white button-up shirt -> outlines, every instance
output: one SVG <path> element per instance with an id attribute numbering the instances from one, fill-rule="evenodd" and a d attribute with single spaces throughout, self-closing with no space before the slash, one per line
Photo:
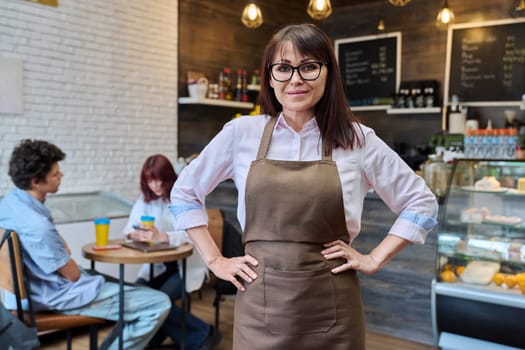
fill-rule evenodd
<path id="1" fill-rule="evenodd" d="M 350 242 L 360 233 L 364 197 L 372 188 L 391 210 L 398 216 L 388 233 L 401 237 L 415 243 L 423 243 L 427 235 L 436 224 L 438 206 L 435 197 L 422 178 L 416 175 L 410 167 L 368 127 L 360 124 L 363 134 L 360 138 L 364 141 L 362 148 L 357 147 L 352 150 L 339 148 L 333 150 L 333 159 L 336 163 L 342 187 L 346 223 Z M 170 210 L 176 217 L 177 231 L 208 224 L 204 207 L 206 197 L 220 182 L 232 178 L 238 190 L 238 218 L 243 230 L 245 225 L 245 189 L 247 175 L 252 161 L 255 160 L 265 125 L 270 117 L 263 115 L 241 117 L 228 122 L 224 127 L 203 150 L 182 172 L 172 189 Z M 297 161 L 321 160 L 322 145 L 320 132 L 315 118 L 311 119 L 299 133 L 287 124 L 285 119 L 281 113 L 275 126 L 267 155 L 267 159 Z"/>

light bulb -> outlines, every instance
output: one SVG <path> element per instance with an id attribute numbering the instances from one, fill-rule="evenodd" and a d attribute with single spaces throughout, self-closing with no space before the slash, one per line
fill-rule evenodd
<path id="1" fill-rule="evenodd" d="M 246 27 L 251 28 L 256 28 L 263 24 L 263 19 L 261 11 L 259 7 L 253 2 L 251 2 L 246 5 L 244 9 L 241 17 L 241 21 Z"/>
<path id="2" fill-rule="evenodd" d="M 257 9 L 256 5 L 252 3 L 248 5 L 248 18 L 253 21 L 257 18 Z"/>
<path id="3" fill-rule="evenodd" d="M 443 24 L 448 24 L 451 20 L 453 16 L 448 8 L 444 8 L 441 13 L 441 17 L 440 19 Z"/>
<path id="4" fill-rule="evenodd" d="M 446 0 L 445 0 L 443 6 L 440 10 L 437 16 L 436 21 L 436 26 L 441 29 L 446 29 L 450 24 L 454 23 L 455 17 L 455 16 L 453 12 L 448 6 L 448 4 Z"/>
<path id="5" fill-rule="evenodd" d="M 323 11 L 326 5 L 324 1 L 325 0 L 316 0 L 315 3 L 315 7 L 317 11 Z"/>
<path id="6" fill-rule="evenodd" d="M 316 20 L 322 20 L 328 17 L 332 12 L 332 7 L 330 1 L 331 0 L 310 0 L 307 8 L 307 12 L 310 16 L 311 17 Z"/>

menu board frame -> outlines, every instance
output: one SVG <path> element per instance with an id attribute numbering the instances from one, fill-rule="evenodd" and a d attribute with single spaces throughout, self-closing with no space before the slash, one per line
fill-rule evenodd
<path id="1" fill-rule="evenodd" d="M 466 29 L 473 29 L 487 27 L 491 27 L 521 24 L 525 25 L 525 19 L 518 18 L 520 19 L 508 19 L 478 22 L 455 24 L 448 27 L 446 57 L 445 76 L 443 103 L 444 107 L 450 105 L 451 93 L 451 72 L 456 70 L 458 62 L 452 62 L 453 54 L 454 34 Z M 466 106 L 519 106 L 524 103 L 521 99 L 513 100 L 505 100 L 498 98 L 494 100 L 488 99 L 481 100 L 476 98 L 466 99 L 459 96 L 459 103 Z M 457 80 L 453 82 L 457 85 Z"/>
<path id="2" fill-rule="evenodd" d="M 367 96 L 368 103 L 366 102 L 352 107 L 355 109 L 387 109 L 391 107 L 391 103 L 383 103 L 382 101 L 393 96 L 399 89 L 401 77 L 401 50 L 402 34 L 400 31 L 394 32 L 363 36 L 338 39 L 334 41 L 335 51 L 342 77 L 345 90 L 350 101 L 352 90 L 346 82 L 345 75 L 345 63 L 340 61 L 339 55 L 341 50 L 347 49 L 348 47 L 353 45 L 357 48 L 363 45 L 373 45 L 388 40 L 391 45 L 395 45 L 395 53 L 394 57 L 395 61 L 393 65 L 395 70 L 392 75 L 395 75 L 395 81 L 389 81 L 385 90 L 388 90 L 388 96 L 379 96 L 373 95 Z M 376 94 L 379 89 L 374 89 Z"/>

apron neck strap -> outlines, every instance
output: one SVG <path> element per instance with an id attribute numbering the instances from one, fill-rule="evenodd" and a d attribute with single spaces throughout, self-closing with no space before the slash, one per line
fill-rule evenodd
<path id="1" fill-rule="evenodd" d="M 322 154 L 322 160 L 325 161 L 332 161 L 332 148 L 329 148 L 328 152 L 326 154 L 323 149 L 321 150 Z"/>
<path id="2" fill-rule="evenodd" d="M 260 160 L 265 159 L 268 151 L 271 138 L 274 128 L 278 118 L 276 117 L 271 117 L 266 124 L 264 129 L 262 138 L 259 147 L 256 160 Z M 332 161 L 332 149 L 330 148 L 327 154 L 322 149 L 322 161 Z"/>
<path id="3" fill-rule="evenodd" d="M 259 147 L 257 155 L 257 160 L 261 160 L 265 158 L 267 158 L 266 157 L 270 142 L 274 127 L 277 121 L 277 117 L 271 117 L 268 121 L 265 127 L 261 141 Z"/>

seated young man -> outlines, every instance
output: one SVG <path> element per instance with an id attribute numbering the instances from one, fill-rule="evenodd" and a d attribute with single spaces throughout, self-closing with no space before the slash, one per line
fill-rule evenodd
<path id="1" fill-rule="evenodd" d="M 17 188 L 6 195 L 0 202 L 0 227 L 17 231 L 24 250 L 23 260 L 28 269 L 31 286 L 31 296 L 36 310 L 47 310 L 72 315 L 82 315 L 96 317 L 114 321 L 118 320 L 119 299 L 119 287 L 117 283 L 106 282 L 102 276 L 88 274 L 81 270 L 72 258 L 67 244 L 56 229 L 49 211 L 44 205 L 47 193 L 57 193 L 63 175 L 60 170 L 58 162 L 64 159 L 65 155 L 57 146 L 41 140 L 23 140 L 13 150 L 9 164 L 9 175 Z M 170 299 L 166 294 L 146 287 L 135 287 L 127 286 L 125 293 L 123 343 L 124 349 L 142 349 L 146 347 L 167 316 L 171 307 Z M 118 339 L 112 343 L 111 349 L 118 347 Z M 15 305 L 5 305 L 14 309 Z"/>

